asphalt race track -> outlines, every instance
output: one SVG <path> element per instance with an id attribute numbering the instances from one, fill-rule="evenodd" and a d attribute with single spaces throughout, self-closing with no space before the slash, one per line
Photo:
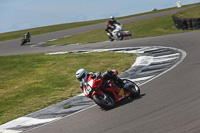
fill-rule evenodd
<path id="1" fill-rule="evenodd" d="M 26 44 L 25 46 L 20 46 L 21 42 L 21 39 L 7 40 L 9 41 L 0 42 L 0 56 L 5 55 L 22 54 L 33 53 L 44 52 L 48 52 L 59 51 L 68 50 L 72 51 L 73 50 L 77 50 L 86 49 L 86 47 L 85 46 L 81 47 L 76 47 L 72 46 L 68 47 L 69 46 L 61 47 L 32 47 L 40 43 L 47 42 L 47 41 L 68 36 L 85 32 L 90 31 L 97 29 L 104 28 L 106 25 L 106 23 L 100 23 L 102 24 L 90 25 L 92 26 L 87 26 L 71 29 L 54 32 L 49 33 L 40 35 L 32 36 L 31 38 L 31 42 Z M 173 14 L 178 11 L 183 10 L 194 7 L 196 6 L 192 6 L 190 7 L 182 8 L 168 11 L 157 13 L 136 17 L 120 20 L 118 21 L 122 24 L 135 21 L 146 19 L 150 18 L 157 17 L 170 14 Z"/>
<path id="2" fill-rule="evenodd" d="M 196 133 L 200 132 L 200 87 L 199 83 L 200 79 L 200 60 L 199 62 L 200 40 L 199 35 L 200 31 L 195 31 L 193 32 L 163 36 L 140 39 L 136 39 L 124 41 L 109 42 L 81 45 L 78 47 L 87 49 L 92 47 L 95 48 L 121 47 L 140 46 L 164 46 L 178 48 L 184 50 L 187 54 L 183 62 L 173 69 L 163 75 L 140 87 L 142 96 L 140 99 L 126 102 L 123 105 L 108 111 L 105 111 L 96 106 L 89 109 L 44 126 L 27 132 L 30 133 L 79 133 L 77 132 L 86 133 L 114 133 L 127 132 L 134 133 L 132 132 L 141 133 Z"/>
<path id="3" fill-rule="evenodd" d="M 199 83 L 200 79 L 200 57 L 199 53 L 200 49 L 200 31 L 194 31 L 185 33 L 153 37 L 120 41 L 98 43 L 90 44 L 74 45 L 55 47 L 48 47 L 40 48 L 27 46 L 23 46 L 22 50 L 19 48 L 8 50 L 3 50 L 6 51 L 0 55 L 15 54 L 20 54 L 28 52 L 32 53 L 39 52 L 62 51 L 67 51 L 91 49 L 98 49 L 128 47 L 155 46 L 174 47 L 185 51 L 187 55 L 181 63 L 173 69 L 153 80 L 141 86 L 141 97 L 138 99 L 126 101 L 116 108 L 107 111 L 103 110 L 97 106 L 91 108 L 46 125 L 26 132 L 29 133 L 101 133 L 120 133 L 124 132 L 131 133 L 200 133 L 200 87 Z M 6 45 L 0 45 L 1 49 Z M 9 43 L 14 42 L 12 39 Z"/>

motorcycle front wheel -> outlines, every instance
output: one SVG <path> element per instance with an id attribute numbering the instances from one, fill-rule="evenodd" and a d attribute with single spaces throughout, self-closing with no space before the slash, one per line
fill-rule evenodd
<path id="1" fill-rule="evenodd" d="M 115 106 L 115 102 L 113 98 L 108 95 L 107 94 L 105 99 L 105 97 L 98 94 L 94 94 L 92 98 L 95 103 L 101 107 L 105 109 L 111 109 Z"/>
<path id="2" fill-rule="evenodd" d="M 139 97 L 140 95 L 140 88 L 138 87 L 139 86 L 134 83 L 135 84 L 131 86 L 130 90 L 131 94 L 130 97 L 135 98 L 135 97 Z"/>
<path id="3" fill-rule="evenodd" d="M 21 46 L 25 44 L 26 42 L 26 40 L 22 40 L 21 45 Z"/>

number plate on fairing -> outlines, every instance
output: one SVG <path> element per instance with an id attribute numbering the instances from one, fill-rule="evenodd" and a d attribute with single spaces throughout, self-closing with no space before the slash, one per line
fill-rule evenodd
<path id="1" fill-rule="evenodd" d="M 89 95 L 92 90 L 92 89 L 89 85 L 84 91 L 84 92 L 85 95 Z"/>

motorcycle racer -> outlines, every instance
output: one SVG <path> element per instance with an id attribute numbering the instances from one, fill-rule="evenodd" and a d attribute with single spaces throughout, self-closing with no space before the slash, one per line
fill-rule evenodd
<path id="1" fill-rule="evenodd" d="M 83 86 L 86 86 L 87 85 L 87 81 L 89 76 L 92 75 L 92 78 L 95 79 L 95 78 L 98 79 L 102 77 L 103 79 L 103 84 L 101 85 L 106 84 L 105 82 L 109 80 L 110 80 L 114 81 L 117 87 L 122 88 L 124 87 L 124 82 L 117 76 L 118 72 L 117 71 L 113 69 L 114 70 L 104 72 L 101 76 L 101 72 L 89 72 L 88 74 L 86 70 L 82 68 L 83 69 L 79 69 L 76 73 L 76 77 L 80 83 L 80 87 L 83 91 Z"/>
<path id="2" fill-rule="evenodd" d="M 110 16 L 110 18 L 106 26 L 105 30 L 108 34 L 109 32 L 111 36 L 112 36 L 111 32 L 110 33 L 109 28 L 111 31 L 115 29 L 113 28 L 114 26 L 114 24 L 118 24 L 121 25 L 115 20 L 114 16 Z"/>
<path id="3" fill-rule="evenodd" d="M 31 37 L 30 32 L 26 32 L 28 33 L 24 34 L 22 38 L 25 39 L 27 39 L 27 42 L 30 42 L 31 41 Z"/>

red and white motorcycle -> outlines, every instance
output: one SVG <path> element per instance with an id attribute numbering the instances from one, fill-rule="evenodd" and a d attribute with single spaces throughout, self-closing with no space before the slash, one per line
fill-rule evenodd
<path id="1" fill-rule="evenodd" d="M 125 99 L 130 97 L 133 98 L 140 96 L 140 88 L 133 82 L 127 79 L 123 79 L 124 84 L 125 82 L 124 90 L 123 88 L 119 88 L 115 85 L 114 81 L 109 80 L 105 83 L 102 86 L 103 81 L 103 77 L 101 76 L 94 78 L 93 77 L 91 74 L 88 78 L 88 80 L 87 84 L 83 87 L 83 91 L 86 97 L 91 98 L 96 104 L 105 109 L 110 109 L 114 107 L 115 107 L 116 103 L 117 103 Z"/>

